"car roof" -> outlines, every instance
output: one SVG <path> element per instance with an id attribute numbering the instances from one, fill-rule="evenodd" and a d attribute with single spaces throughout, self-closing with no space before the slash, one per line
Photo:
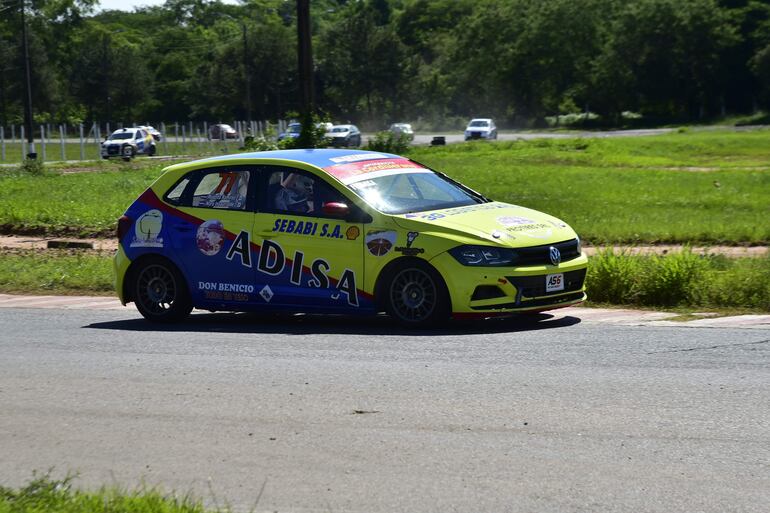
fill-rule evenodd
<path id="1" fill-rule="evenodd" d="M 478 121 L 483 121 L 490 122 L 493 120 L 490 118 L 474 118 L 469 122 Z"/>
<path id="2" fill-rule="evenodd" d="M 307 164 L 320 169 L 329 175 L 333 175 L 328 168 L 335 166 L 370 161 L 389 159 L 406 159 L 405 157 L 388 153 L 357 150 L 329 149 L 293 149 L 289 150 L 281 150 L 232 154 L 208 158 L 175 165 L 166 169 L 175 170 L 193 168 L 208 163 L 221 163 L 225 164 L 229 161 L 238 161 L 240 165 L 249 160 L 282 160 Z"/>
<path id="3" fill-rule="evenodd" d="M 129 132 L 130 131 L 134 131 L 143 130 L 143 127 L 125 127 L 113 131 L 112 134 Z"/>
<path id="4" fill-rule="evenodd" d="M 333 125 L 333 128 L 343 128 L 350 129 L 355 126 L 351 124 L 341 124 L 339 125 Z"/>

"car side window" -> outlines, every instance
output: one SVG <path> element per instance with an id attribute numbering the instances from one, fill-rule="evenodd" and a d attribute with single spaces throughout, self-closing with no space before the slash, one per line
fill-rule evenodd
<path id="1" fill-rule="evenodd" d="M 323 214 L 322 207 L 324 203 L 335 202 L 350 203 L 343 195 L 322 179 L 306 172 L 290 168 L 274 168 L 268 175 L 263 204 L 266 212 L 317 217 L 327 217 Z"/>
<path id="2" fill-rule="evenodd" d="M 222 168 L 199 170 L 187 174 L 168 191 L 164 198 L 168 202 L 178 206 L 232 210 L 246 210 L 250 202 L 250 190 L 249 185 L 253 172 L 249 169 L 239 168 Z"/>

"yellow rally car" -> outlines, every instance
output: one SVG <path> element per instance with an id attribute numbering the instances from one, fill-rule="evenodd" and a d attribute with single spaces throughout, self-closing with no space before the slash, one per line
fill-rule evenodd
<path id="1" fill-rule="evenodd" d="M 213 311 L 277 310 L 286 312 L 375 314 L 384 311 L 404 325 L 429 325 L 451 318 L 489 317 L 568 306 L 585 300 L 584 285 L 587 262 L 576 233 L 561 220 L 527 208 L 490 200 L 444 175 L 398 155 L 352 150 L 317 149 L 276 151 L 230 155 L 171 166 L 128 209 L 118 222 L 119 248 L 114 260 L 117 292 L 123 304 L 133 301 L 142 315 L 151 321 L 177 321 L 186 317 L 193 307 Z"/>

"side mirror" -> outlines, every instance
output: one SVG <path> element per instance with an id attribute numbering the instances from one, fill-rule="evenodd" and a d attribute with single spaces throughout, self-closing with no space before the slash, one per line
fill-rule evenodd
<path id="1" fill-rule="evenodd" d="M 350 209 L 348 205 L 344 203 L 336 202 L 327 202 L 322 205 L 322 212 L 326 215 L 337 218 L 346 218 L 350 213 Z"/>

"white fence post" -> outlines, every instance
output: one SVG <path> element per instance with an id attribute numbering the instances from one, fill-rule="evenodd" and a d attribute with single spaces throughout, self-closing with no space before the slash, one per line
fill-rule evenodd
<path id="1" fill-rule="evenodd" d="M 82 123 L 80 123 L 79 126 L 80 149 L 80 159 L 81 161 L 85 160 L 84 136 L 84 128 Z"/>
<path id="2" fill-rule="evenodd" d="M 46 160 L 46 136 L 45 125 L 40 125 L 41 143 L 41 153 L 42 161 L 45 162 Z"/>
<path id="3" fill-rule="evenodd" d="M 65 130 L 63 125 L 59 125 L 60 138 L 61 148 L 61 159 L 62 161 L 66 161 L 65 136 Z"/>

